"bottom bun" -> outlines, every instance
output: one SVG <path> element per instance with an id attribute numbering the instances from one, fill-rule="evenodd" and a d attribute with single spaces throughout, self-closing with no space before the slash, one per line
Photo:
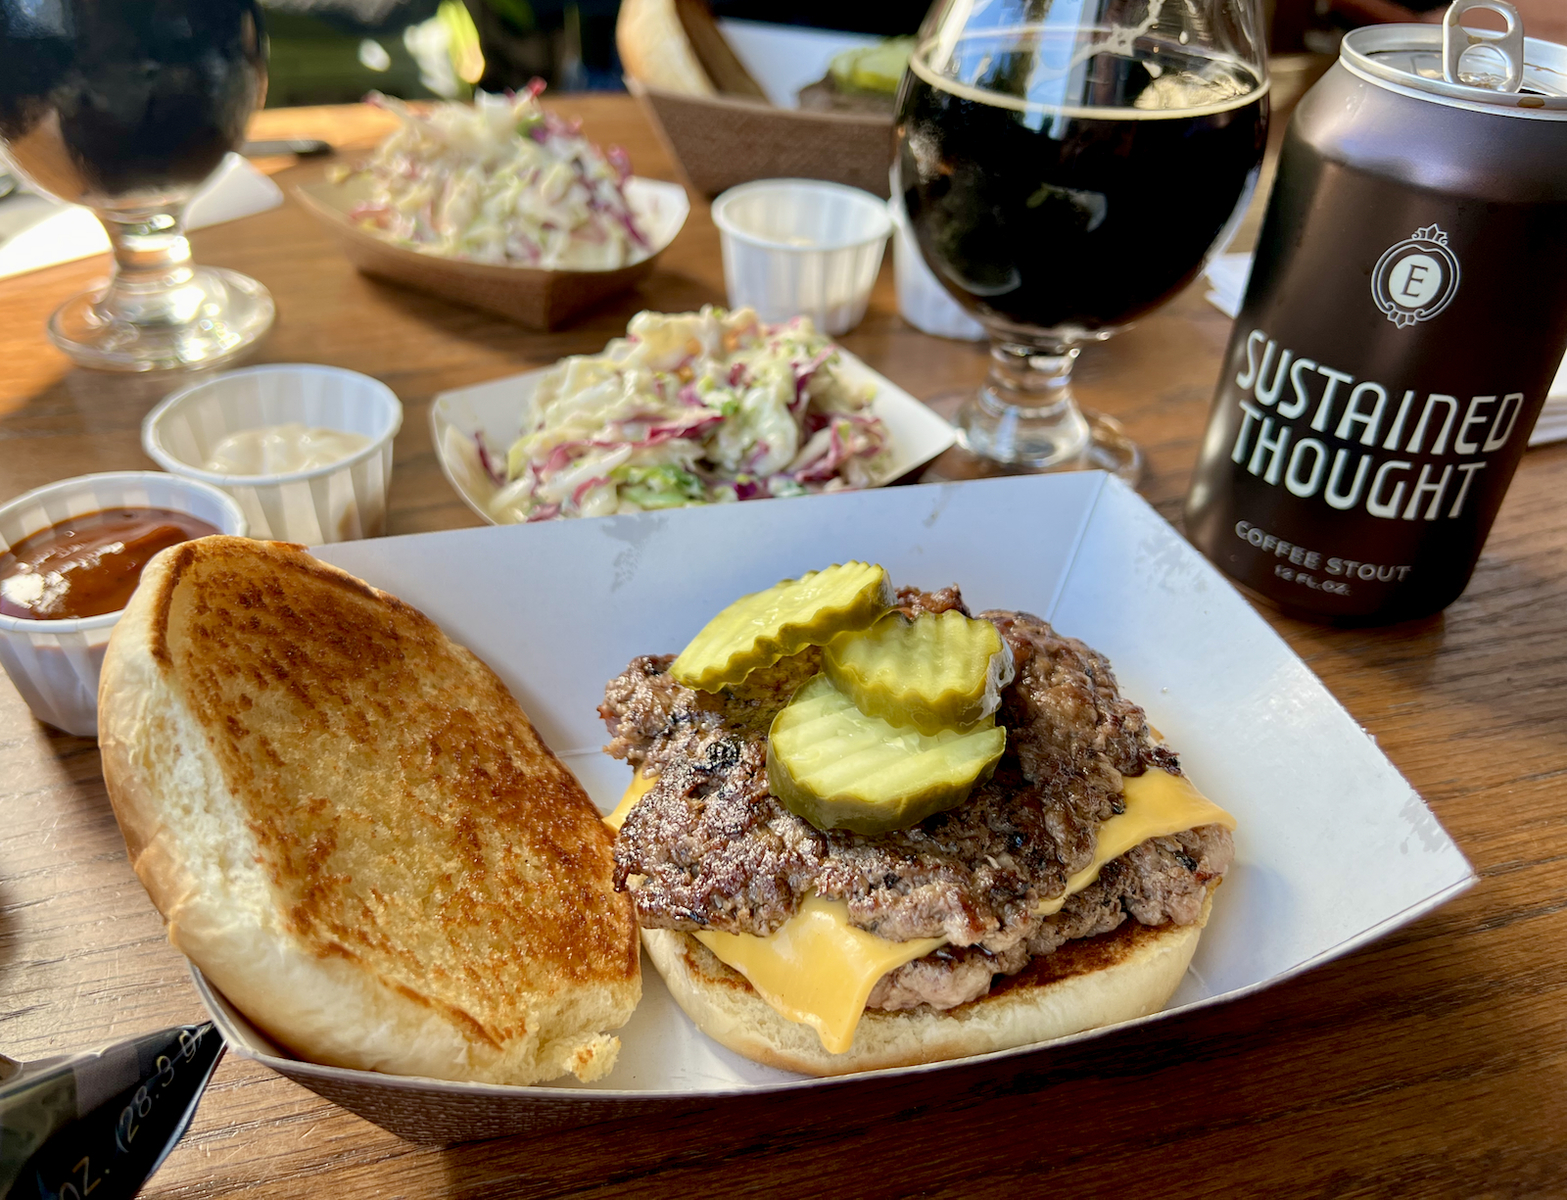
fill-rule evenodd
<path id="1" fill-rule="evenodd" d="M 866 1011 L 847 1053 L 829 1054 L 812 1027 L 787 1020 L 761 998 L 746 980 L 687 933 L 658 929 L 641 931 L 645 947 L 678 1004 L 707 1036 L 745 1057 L 770 1066 L 820 1076 L 929 1063 L 1029 1045 L 1148 1015 L 1162 1009 L 1184 976 L 1210 913 L 1212 889 L 1196 924 L 1149 927 L 1129 919 L 1112 933 L 1067 943 L 1053 953 L 1032 960 L 1020 973 L 1000 981 L 986 997 L 946 1010 Z"/>

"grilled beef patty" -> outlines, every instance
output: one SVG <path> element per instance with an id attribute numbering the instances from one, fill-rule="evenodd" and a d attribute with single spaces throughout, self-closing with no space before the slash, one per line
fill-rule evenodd
<path id="1" fill-rule="evenodd" d="M 682 687 L 666 674 L 673 656 L 641 656 L 607 686 L 601 712 L 612 737 L 607 752 L 658 773 L 656 785 L 633 807 L 615 843 L 616 887 L 632 891 L 643 926 L 767 935 L 784 923 L 810 893 L 847 902 L 851 923 L 892 941 L 945 936 L 950 944 L 883 977 L 871 997 L 870 1008 L 952 1007 L 986 994 L 994 974 L 1011 974 L 1070 939 L 1108 932 L 1129 916 L 1148 925 L 1195 922 L 1210 881 L 1224 874 L 1234 853 L 1229 831 L 1216 825 L 1147 841 L 1102 868 L 1099 878 L 1049 917 L 1036 914 L 1039 901 L 1061 895 L 1069 876 L 1092 861 L 1098 824 L 1121 810 L 1122 777 L 1157 768 L 1179 772 L 1177 757 L 1154 739 L 1142 710 L 1119 695 L 1107 659 L 1028 613 L 984 612 L 1010 644 L 1018 671 L 997 717 L 1008 729 L 1008 748 L 993 777 L 961 805 L 910 828 L 878 836 L 817 830 L 768 793 L 765 738 L 772 719 L 798 686 L 819 670 L 819 652 L 809 650 L 713 695 Z M 934 593 L 900 592 L 906 612 L 965 610 L 955 587 Z"/>

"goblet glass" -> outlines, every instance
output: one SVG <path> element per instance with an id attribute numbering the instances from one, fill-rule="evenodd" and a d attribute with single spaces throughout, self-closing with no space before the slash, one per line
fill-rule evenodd
<path id="1" fill-rule="evenodd" d="M 266 94 L 266 45 L 256 0 L 0 0 L 0 152 L 35 189 L 92 208 L 107 230 L 114 254 L 114 271 L 106 287 L 73 297 L 54 313 L 47 328 L 54 343 L 82 366 L 135 371 L 211 366 L 232 360 L 265 333 L 274 318 L 272 298 L 258 282 L 231 270 L 194 266 L 182 227 L 183 208 L 228 152 L 242 142 L 248 117 Z"/>
<path id="2" fill-rule="evenodd" d="M 924 23 L 898 98 L 896 175 L 921 253 L 945 288 L 984 325 L 991 338 L 989 376 L 977 393 L 965 396 L 956 414 L 962 444 L 982 470 L 1109 469 L 1135 482 L 1142 455 L 1111 418 L 1082 412 L 1072 397 L 1071 370 L 1083 344 L 1106 339 L 1184 288 L 1232 232 L 1252 195 L 1266 138 L 1269 93 L 1258 0 L 939 0 Z"/>

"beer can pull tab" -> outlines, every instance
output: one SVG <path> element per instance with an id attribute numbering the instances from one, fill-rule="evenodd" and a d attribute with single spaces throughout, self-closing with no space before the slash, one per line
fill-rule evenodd
<path id="1" fill-rule="evenodd" d="M 1524 69 L 1524 30 L 1517 10 L 1506 0 L 1454 0 L 1443 18 L 1443 72 L 1445 82 L 1513 93 L 1520 91 Z M 1466 27 L 1460 23 L 1464 14 L 1478 9 L 1496 13 L 1506 22 L 1506 30 L 1501 32 Z"/>

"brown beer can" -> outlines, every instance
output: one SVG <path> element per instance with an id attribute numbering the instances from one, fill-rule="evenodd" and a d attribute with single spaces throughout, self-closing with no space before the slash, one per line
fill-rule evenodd
<path id="1" fill-rule="evenodd" d="M 1385 623 L 1443 609 L 1465 588 L 1567 345 L 1567 47 L 1525 38 L 1516 14 L 1503 0 L 1457 0 L 1442 26 L 1371 26 L 1346 34 L 1339 60 L 1301 101 L 1290 120 L 1245 299 L 1236 321 L 1185 509 L 1186 531 L 1196 545 L 1236 581 L 1290 613 L 1336 623 Z M 1458 16 L 1472 7 L 1500 13 L 1509 24 L 1506 35 L 1464 29 Z"/>

